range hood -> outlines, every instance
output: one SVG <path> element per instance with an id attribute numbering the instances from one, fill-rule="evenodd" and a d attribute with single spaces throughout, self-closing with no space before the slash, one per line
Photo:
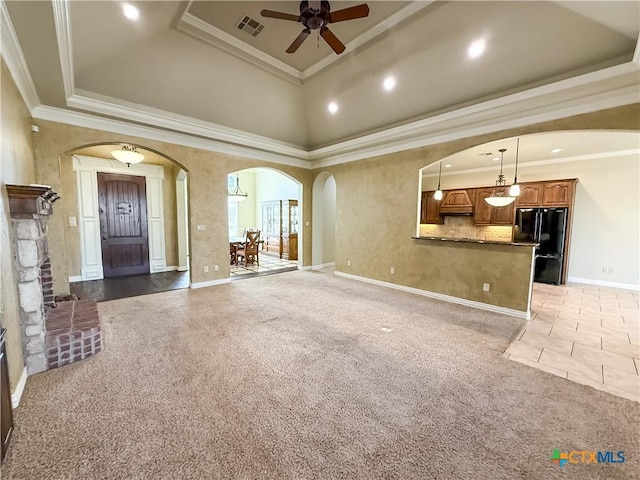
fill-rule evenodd
<path id="1" fill-rule="evenodd" d="M 472 215 L 473 211 L 473 204 L 466 190 L 454 190 L 445 192 L 445 195 L 440 205 L 439 212 L 441 216 L 458 215 Z"/>

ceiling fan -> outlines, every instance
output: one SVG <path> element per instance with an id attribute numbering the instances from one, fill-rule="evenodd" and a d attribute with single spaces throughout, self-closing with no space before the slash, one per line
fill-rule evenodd
<path id="1" fill-rule="evenodd" d="M 320 35 L 334 51 L 337 54 L 342 53 L 346 47 L 329 29 L 327 25 L 331 23 L 335 23 L 360 18 L 367 17 L 369 13 L 369 8 L 367 4 L 362 4 L 331 12 L 329 2 L 325 0 L 305 0 L 300 2 L 300 14 L 296 15 L 268 10 L 262 10 L 261 15 L 265 17 L 301 22 L 305 27 L 299 35 L 287 49 L 286 53 L 294 53 L 300 46 L 313 30 L 318 30 Z"/>

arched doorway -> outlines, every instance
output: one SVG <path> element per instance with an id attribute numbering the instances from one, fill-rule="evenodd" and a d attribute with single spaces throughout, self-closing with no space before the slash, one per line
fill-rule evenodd
<path id="1" fill-rule="evenodd" d="M 63 198 L 67 199 L 63 206 L 63 227 L 64 248 L 71 293 L 98 301 L 188 287 L 190 280 L 188 257 L 188 172 L 176 161 L 160 152 L 137 145 L 138 152 L 144 155 L 143 162 L 129 166 L 114 159 L 111 152 L 122 148 L 122 144 L 114 142 L 79 146 L 59 156 L 59 163 Z"/>
<path id="2" fill-rule="evenodd" d="M 246 195 L 233 200 L 230 195 L 228 205 L 229 209 L 230 269 L 230 276 L 232 280 L 260 275 L 283 272 L 298 269 L 303 257 L 303 223 L 302 212 L 303 186 L 299 181 L 276 169 L 260 167 L 240 170 L 230 173 L 228 177 L 228 191 L 232 192 L 239 186 L 241 193 Z M 245 243 L 247 230 L 252 231 L 260 231 L 260 237 L 257 258 L 248 259 L 234 255 L 234 246 Z"/>
<path id="3" fill-rule="evenodd" d="M 336 185 L 335 178 L 330 174 L 326 172 L 322 172 L 316 178 L 313 185 L 313 238 L 312 261 L 313 269 L 321 269 L 327 267 L 335 266 L 336 210 Z"/>

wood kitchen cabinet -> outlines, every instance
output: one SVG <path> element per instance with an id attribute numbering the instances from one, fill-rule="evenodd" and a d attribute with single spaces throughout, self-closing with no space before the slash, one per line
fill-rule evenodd
<path id="1" fill-rule="evenodd" d="M 474 224 L 479 225 L 513 225 L 515 212 L 515 202 L 507 206 L 498 208 L 488 204 L 484 199 L 492 194 L 494 188 L 477 188 L 472 196 L 474 199 L 474 207 L 473 216 Z"/>
<path id="2" fill-rule="evenodd" d="M 577 180 L 573 179 L 568 180 L 541 182 L 521 183 L 521 192 L 516 201 L 516 207 L 520 208 L 553 207 L 572 207 L 574 202 L 575 187 Z"/>
<path id="3" fill-rule="evenodd" d="M 420 224 L 440 224 L 444 223 L 444 220 L 440 213 L 439 209 L 441 201 L 435 200 L 433 197 L 435 193 L 434 191 L 430 191 L 426 192 L 422 192 L 421 209 L 421 215 Z"/>
<path id="4" fill-rule="evenodd" d="M 568 181 L 544 182 L 542 185 L 542 207 L 568 207 L 573 205 L 573 200 L 576 180 L 566 180 Z"/>
<path id="5" fill-rule="evenodd" d="M 537 207 L 541 206 L 542 202 L 542 183 L 528 183 L 526 184 L 521 184 L 521 192 L 516 201 L 516 207 Z"/>

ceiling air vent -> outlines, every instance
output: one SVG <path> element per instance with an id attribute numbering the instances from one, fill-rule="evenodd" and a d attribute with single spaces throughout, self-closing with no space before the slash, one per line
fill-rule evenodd
<path id="1" fill-rule="evenodd" d="M 237 28 L 246 32 L 255 37 L 262 31 L 264 25 L 253 19 L 247 16 L 244 16 L 237 26 Z"/>

